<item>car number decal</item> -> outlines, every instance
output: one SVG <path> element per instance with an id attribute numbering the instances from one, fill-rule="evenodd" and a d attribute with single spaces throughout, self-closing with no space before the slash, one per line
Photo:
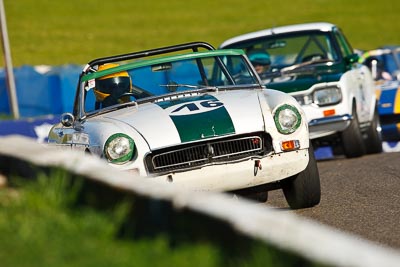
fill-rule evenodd
<path id="1" fill-rule="evenodd" d="M 194 141 L 200 139 L 235 133 L 233 122 L 223 103 L 213 96 L 207 95 L 199 96 L 187 98 L 170 100 L 156 103 L 167 112 L 177 128 L 180 138 L 182 142 Z"/>
<path id="2" fill-rule="evenodd" d="M 182 103 L 169 107 L 164 110 L 168 111 L 170 116 L 177 116 L 192 115 L 200 113 L 207 112 L 214 110 L 214 109 L 223 108 L 223 103 L 218 101 L 217 99 L 213 100 L 200 100 L 187 103 Z"/>

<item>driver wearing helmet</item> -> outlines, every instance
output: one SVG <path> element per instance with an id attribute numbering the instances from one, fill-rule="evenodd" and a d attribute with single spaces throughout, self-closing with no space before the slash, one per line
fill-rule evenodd
<path id="1" fill-rule="evenodd" d="M 132 84 L 131 79 L 127 71 L 122 71 L 120 72 L 114 73 L 106 75 L 97 79 L 94 91 L 96 98 L 96 109 L 103 108 L 113 105 L 123 103 L 129 102 L 129 95 L 124 95 L 132 92 Z M 119 66 L 118 64 L 108 63 L 109 64 L 100 65 L 98 71 L 104 70 Z"/>
<path id="2" fill-rule="evenodd" d="M 250 61 L 259 75 L 269 71 L 271 63 L 270 56 L 267 52 L 260 49 L 256 49 L 248 52 L 248 57 Z"/>

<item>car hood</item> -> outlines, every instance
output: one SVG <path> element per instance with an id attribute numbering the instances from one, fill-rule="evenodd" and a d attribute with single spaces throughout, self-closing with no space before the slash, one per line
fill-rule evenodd
<path id="1" fill-rule="evenodd" d="M 269 88 L 274 89 L 282 91 L 286 93 L 292 93 L 310 89 L 310 87 L 316 84 L 321 83 L 339 81 L 345 70 L 344 64 L 336 63 L 337 64 L 330 65 L 312 66 L 292 71 L 290 74 L 286 74 L 276 78 L 265 84 Z"/>
<path id="2" fill-rule="evenodd" d="M 102 119 L 117 124 L 123 123 L 132 127 L 145 139 L 151 149 L 152 149 L 210 138 L 214 138 L 226 135 L 247 133 L 261 131 L 265 130 L 263 116 L 260 106 L 258 95 L 259 90 L 241 90 L 239 91 L 229 91 L 212 94 L 207 94 L 178 98 L 171 100 L 162 101 L 155 103 L 145 103 L 135 107 L 126 108 L 105 114 Z"/>

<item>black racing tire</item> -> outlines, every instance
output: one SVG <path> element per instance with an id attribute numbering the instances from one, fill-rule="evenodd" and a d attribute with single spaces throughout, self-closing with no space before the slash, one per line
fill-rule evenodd
<path id="1" fill-rule="evenodd" d="M 383 151 L 382 144 L 382 135 L 380 121 L 379 114 L 377 109 L 375 109 L 372 121 L 366 132 L 367 137 L 365 140 L 366 152 L 369 154 L 375 154 L 380 153 Z"/>
<path id="2" fill-rule="evenodd" d="M 314 151 L 310 142 L 309 153 L 309 161 L 307 167 L 301 172 L 291 177 L 285 179 L 281 181 L 283 193 L 291 209 L 296 209 L 309 208 L 319 204 L 321 197 L 320 178 Z"/>
<path id="3" fill-rule="evenodd" d="M 362 134 L 360 128 L 356 108 L 354 104 L 352 114 L 353 118 L 350 124 L 341 134 L 341 139 L 344 155 L 348 158 L 360 157 L 366 154 L 366 150 Z"/>

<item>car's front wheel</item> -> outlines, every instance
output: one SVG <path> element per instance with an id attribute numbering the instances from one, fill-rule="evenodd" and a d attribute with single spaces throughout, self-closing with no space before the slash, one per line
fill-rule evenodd
<path id="1" fill-rule="evenodd" d="M 366 149 L 364 143 L 364 142 L 360 128 L 356 109 L 356 108 L 355 104 L 353 107 L 353 111 L 352 112 L 353 118 L 350 124 L 341 134 L 341 139 L 344 152 L 345 156 L 348 158 L 360 157 L 366 153 Z"/>
<path id="2" fill-rule="evenodd" d="M 383 151 L 382 144 L 382 137 L 380 121 L 378 111 L 379 110 L 375 109 L 373 119 L 370 125 L 367 129 L 366 133 L 367 137 L 365 141 L 366 149 L 368 154 L 371 154 L 380 153 Z"/>
<path id="3" fill-rule="evenodd" d="M 321 196 L 320 182 L 319 173 L 313 149 L 310 143 L 309 154 L 309 161 L 307 167 L 301 172 L 289 178 L 287 178 L 281 181 L 282 185 L 282 189 L 285 197 L 291 209 L 296 209 L 307 208 L 312 207 L 319 204 Z"/>

